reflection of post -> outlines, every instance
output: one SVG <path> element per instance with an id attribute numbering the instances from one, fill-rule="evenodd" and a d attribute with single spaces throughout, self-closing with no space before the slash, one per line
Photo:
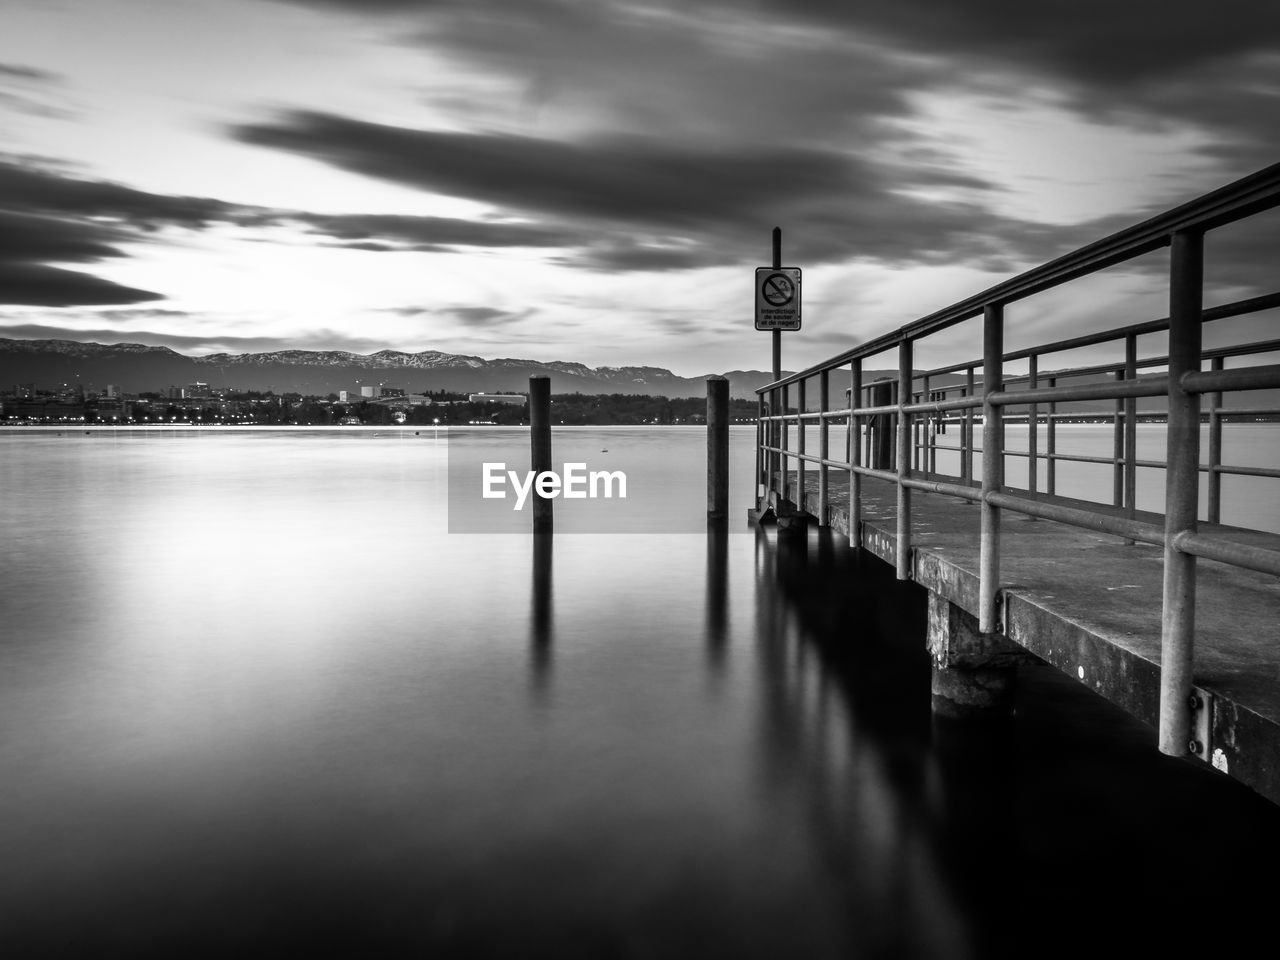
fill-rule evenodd
<path id="1" fill-rule="evenodd" d="M 729 381 L 720 375 L 707 378 L 707 406 L 706 411 L 707 433 L 707 518 L 709 526 L 727 524 L 728 514 L 729 433 L 728 428 L 729 394 Z"/>
<path id="2" fill-rule="evenodd" d="M 529 410 L 531 433 L 531 469 L 536 476 L 544 471 L 552 471 L 550 404 L 550 380 L 547 375 L 529 377 Z M 533 529 L 535 533 L 550 533 L 553 525 L 552 500 L 538 493 L 536 481 L 532 499 L 533 509 Z"/>
<path id="3" fill-rule="evenodd" d="M 552 649 L 552 584 L 553 536 L 548 533 L 537 533 L 533 536 L 531 617 L 530 626 L 532 663 L 535 679 L 544 678 L 550 666 Z"/>
<path id="4" fill-rule="evenodd" d="M 726 524 L 716 524 L 707 530 L 706 593 L 706 618 L 709 658 L 714 665 L 718 665 L 723 661 L 727 632 L 727 593 L 728 532 Z"/>

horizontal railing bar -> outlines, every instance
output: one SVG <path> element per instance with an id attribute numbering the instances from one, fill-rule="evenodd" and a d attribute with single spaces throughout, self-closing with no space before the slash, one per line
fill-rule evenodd
<path id="1" fill-rule="evenodd" d="M 859 408 L 853 411 L 856 416 L 889 415 L 896 414 L 900 408 L 896 405 L 886 405 L 882 406 Z"/>
<path id="2" fill-rule="evenodd" d="M 864 476 L 882 480 L 896 485 L 898 481 L 898 476 L 895 471 L 888 470 L 884 470 L 857 465 L 848 468 L 860 476 Z"/>
<path id="3" fill-rule="evenodd" d="M 909 488 L 964 498 L 975 502 L 981 500 L 981 484 L 971 486 L 962 484 L 925 479 L 909 475 L 901 480 L 902 485 Z"/>
<path id="4" fill-rule="evenodd" d="M 905 405 L 902 409 L 909 413 L 934 412 L 943 412 L 947 410 L 975 409 L 982 407 L 984 400 L 979 396 L 974 396 L 945 401 L 913 403 Z"/>
<path id="5" fill-rule="evenodd" d="M 1274 575 L 1280 576 L 1280 552 L 1244 544 L 1190 531 L 1182 531 L 1174 536 L 1172 542 L 1175 549 L 1199 557 Z"/>
<path id="6" fill-rule="evenodd" d="M 1131 397 L 1161 396 L 1167 394 L 1167 377 L 1153 377 L 1143 380 L 1132 380 L 1090 384 L 1066 387 L 1038 388 L 1034 390 L 1014 392 L 1006 391 L 996 391 L 987 395 L 987 400 L 995 406 L 1026 405 L 1034 403 L 1060 402 L 1070 400 L 1101 400 Z"/>
<path id="7" fill-rule="evenodd" d="M 1162 526 L 1093 512 L 1046 502 L 1028 499 L 997 491 L 987 494 L 984 500 L 991 505 L 1037 517 L 1157 545 L 1164 544 L 1164 530 Z"/>
<path id="8" fill-rule="evenodd" d="M 1280 478 L 1280 470 L 1273 468 L 1221 465 L 1210 467 L 1202 465 L 1201 470 L 1215 472 L 1221 474 L 1228 474 L 1246 476 L 1254 476 L 1274 478 Z"/>
<path id="9" fill-rule="evenodd" d="M 1188 392 L 1195 393 L 1241 390 L 1268 389 L 1280 387 L 1280 365 L 1263 365 L 1259 366 L 1228 369 L 1224 370 L 1194 371 L 1183 374 L 1180 380 L 1181 387 Z"/>

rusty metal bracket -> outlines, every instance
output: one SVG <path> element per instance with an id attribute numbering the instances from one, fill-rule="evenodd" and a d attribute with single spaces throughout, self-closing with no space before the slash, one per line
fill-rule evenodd
<path id="1" fill-rule="evenodd" d="M 1205 762 L 1209 762 L 1212 751 L 1211 736 L 1212 727 L 1213 697 L 1209 692 L 1201 688 L 1193 686 L 1189 697 L 1188 708 L 1191 712 L 1191 738 L 1187 748 L 1191 755 Z"/>

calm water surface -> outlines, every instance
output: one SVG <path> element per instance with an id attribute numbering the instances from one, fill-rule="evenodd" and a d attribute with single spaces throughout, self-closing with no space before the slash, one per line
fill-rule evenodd
<path id="1" fill-rule="evenodd" d="M 1221 937 L 1250 927 L 1267 891 L 1192 880 L 1274 871 L 1280 840 L 1277 810 L 1209 769 L 1158 756 L 1151 733 L 1045 668 L 1023 671 L 1017 719 L 994 728 L 931 721 L 922 596 L 824 538 L 787 550 L 745 528 L 754 428 L 734 430 L 732 534 L 704 534 L 703 433 L 679 428 L 643 432 L 609 429 L 556 432 L 556 444 L 607 450 L 635 487 L 662 482 L 664 511 L 651 526 L 691 532 L 571 536 L 448 534 L 446 434 L 427 431 L 0 431 L 0 604 L 0 948 L 6 956 L 988 957 L 1046 955 L 1134 937 L 1183 944 L 1182 915 L 1232 911 Z M 503 443 L 493 432 L 452 442 Z M 527 440 L 510 433 L 514 463 Z"/>

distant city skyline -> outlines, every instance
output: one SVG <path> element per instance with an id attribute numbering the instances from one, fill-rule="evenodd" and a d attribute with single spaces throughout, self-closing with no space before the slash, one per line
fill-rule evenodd
<path id="1" fill-rule="evenodd" d="M 688 378 L 714 370 L 768 369 L 769 337 L 752 329 L 752 273 L 768 260 L 771 228 L 782 226 L 785 264 L 804 268 L 803 330 L 784 336 L 784 367 L 799 368 L 1280 159 L 1280 8 L 1256 3 L 1129 5 L 1054 0 L 1020 6 L 916 0 L 860 4 L 729 0 L 578 3 L 570 0 L 0 0 L 0 131 L 0 337 L 144 343 L 196 354 L 282 350 L 423 351 L 609 366 L 654 365 Z M 1167 298 L 1156 256 L 1085 282 L 1090 298 L 1051 295 L 1009 316 L 1030 337 L 1163 316 Z M 1262 293 L 1267 265 L 1240 259 L 1229 235 L 1209 251 L 1207 302 Z M 959 331 L 916 359 L 926 366 L 973 353 L 972 339 Z"/>

